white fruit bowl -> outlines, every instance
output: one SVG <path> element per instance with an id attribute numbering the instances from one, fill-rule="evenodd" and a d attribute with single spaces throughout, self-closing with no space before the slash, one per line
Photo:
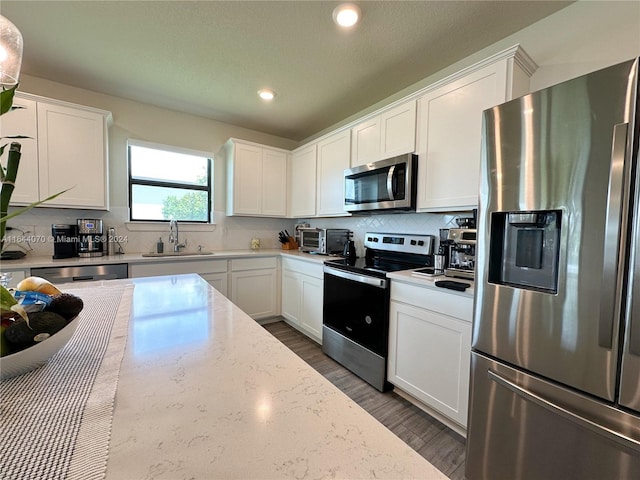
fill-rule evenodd
<path id="1" fill-rule="evenodd" d="M 30 347 L 12 354 L 4 356 L 0 358 L 0 379 L 6 379 L 23 374 L 41 367 L 71 339 L 77 327 L 79 319 L 76 317 L 62 329 L 46 339 Z"/>

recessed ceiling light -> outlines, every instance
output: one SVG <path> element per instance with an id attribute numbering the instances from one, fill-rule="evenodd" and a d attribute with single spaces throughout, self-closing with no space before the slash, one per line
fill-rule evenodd
<path id="1" fill-rule="evenodd" d="M 348 3 L 346 4 L 342 4 L 335 8 L 333 12 L 333 19 L 336 24 L 342 27 L 350 27 L 356 24 L 359 20 L 361 16 L 361 10 L 357 5 Z"/>
<path id="2" fill-rule="evenodd" d="M 275 92 L 269 89 L 262 89 L 258 91 L 258 93 L 259 97 L 264 100 L 267 101 L 273 100 L 276 95 Z"/>

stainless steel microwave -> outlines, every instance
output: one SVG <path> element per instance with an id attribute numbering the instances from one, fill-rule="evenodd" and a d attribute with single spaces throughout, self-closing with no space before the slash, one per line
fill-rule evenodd
<path id="1" fill-rule="evenodd" d="M 403 210 L 410 211 L 415 210 L 416 204 L 417 172 L 417 154 L 407 154 L 348 169 L 344 173 L 344 211 L 356 213 L 390 210 Z"/>
<path id="2" fill-rule="evenodd" d="M 322 254 L 326 255 L 339 253 L 343 252 L 345 244 L 349 240 L 350 230 L 346 229 L 307 228 L 302 228 L 299 230 L 300 238 L 300 249 L 305 252 Z"/>

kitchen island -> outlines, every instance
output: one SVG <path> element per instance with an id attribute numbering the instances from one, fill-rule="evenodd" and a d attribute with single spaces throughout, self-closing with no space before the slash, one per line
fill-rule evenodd
<path id="1" fill-rule="evenodd" d="M 197 275 L 172 276 L 108 281 L 99 284 L 134 284 L 128 336 L 117 389 L 106 473 L 106 479 L 171 479 L 194 478 L 206 479 L 333 478 L 390 478 L 442 479 L 446 477 Z M 93 288 L 88 282 L 81 288 Z"/>

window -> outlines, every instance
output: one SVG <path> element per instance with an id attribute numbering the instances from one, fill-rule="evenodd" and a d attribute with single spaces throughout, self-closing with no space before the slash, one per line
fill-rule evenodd
<path id="1" fill-rule="evenodd" d="M 209 223 L 211 218 L 212 201 L 211 160 L 206 154 L 196 153 L 177 148 L 144 142 L 130 140 L 128 146 L 129 180 L 129 208 L 131 221 L 168 221 L 172 219 L 183 221 Z"/>

